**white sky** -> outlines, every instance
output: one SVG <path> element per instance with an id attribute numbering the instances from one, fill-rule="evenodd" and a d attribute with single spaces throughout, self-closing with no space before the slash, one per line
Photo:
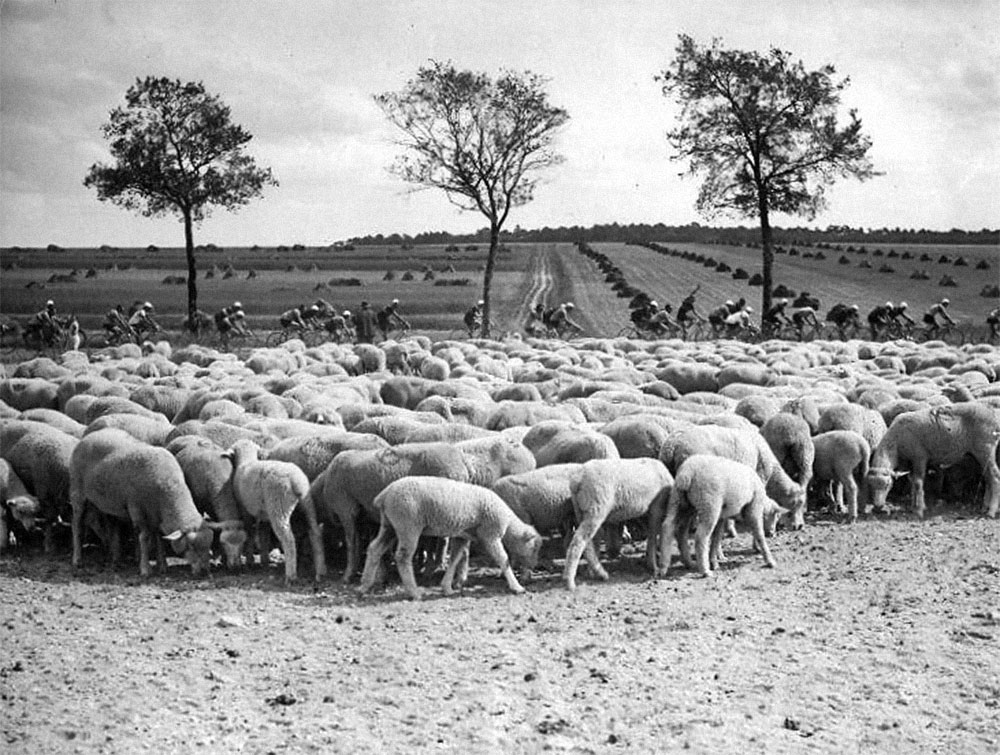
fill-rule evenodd
<path id="1" fill-rule="evenodd" d="M 147 219 L 97 199 L 81 182 L 90 164 L 110 159 L 99 128 L 136 78 L 151 75 L 200 81 L 232 107 L 233 119 L 255 136 L 248 149 L 281 183 L 235 214 L 217 210 L 196 230 L 196 242 L 224 245 L 322 243 L 375 232 L 472 231 L 487 224 L 481 215 L 459 212 L 439 191 L 414 192 L 386 171 L 395 154 L 394 135 L 370 95 L 401 88 L 429 58 L 454 61 L 458 66 L 495 74 L 502 66 L 549 76 L 550 100 L 569 111 L 571 121 L 557 141 L 566 163 L 549 171 L 532 204 L 511 211 L 508 228 L 620 222 L 706 223 L 693 210 L 698 182 L 677 177 L 684 165 L 671 161 L 664 136 L 677 110 L 652 79 L 672 58 L 679 32 L 705 43 L 717 35 L 729 46 L 764 51 L 773 45 L 790 51 L 812 69 L 829 62 L 852 81 L 843 96 L 844 106 L 857 108 L 874 143 L 872 157 L 885 176 L 863 183 L 843 180 L 831 190 L 829 208 L 813 224 L 942 229 L 998 227 L 1000 212 L 1000 0 L 495 0 L 275 0 L 0 0 L 0 245 L 182 245 L 182 229 L 175 218 Z M 778 216 L 776 225 L 806 225 L 802 220 Z M 715 223 L 753 222 L 721 217 Z"/>

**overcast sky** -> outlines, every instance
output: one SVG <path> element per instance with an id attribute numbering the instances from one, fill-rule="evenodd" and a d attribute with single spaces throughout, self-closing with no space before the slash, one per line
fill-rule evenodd
<path id="1" fill-rule="evenodd" d="M 149 75 L 201 81 L 231 107 L 234 120 L 254 135 L 248 149 L 281 183 L 234 214 L 216 209 L 196 232 L 196 242 L 224 245 L 322 243 L 375 232 L 473 231 L 487 224 L 481 215 L 461 212 L 434 190 L 414 192 L 386 171 L 397 151 L 393 133 L 371 95 L 400 88 L 431 57 L 494 75 L 500 68 L 526 69 L 549 77 L 550 100 L 572 116 L 557 142 L 566 162 L 548 172 L 532 203 L 512 212 L 507 225 L 527 228 L 612 222 L 705 222 L 693 209 L 698 183 L 678 176 L 684 166 L 671 160 L 665 137 L 677 108 L 663 96 L 653 77 L 669 63 L 680 32 L 706 43 L 718 35 L 728 46 L 765 51 L 772 45 L 788 50 L 812 69 L 830 63 L 852 82 L 842 97 L 845 107 L 856 107 L 874 143 L 871 157 L 885 176 L 863 183 L 842 180 L 829 194 L 829 208 L 812 224 L 943 229 L 1000 227 L 1000 0 L 615 0 L 392 0 L 107 0 L 0 0 L 0 245 L 182 245 L 182 228 L 176 218 L 147 219 L 98 200 L 81 182 L 90 164 L 111 159 L 99 129 L 135 79 Z M 806 222 L 778 215 L 772 222 L 787 226 Z"/>

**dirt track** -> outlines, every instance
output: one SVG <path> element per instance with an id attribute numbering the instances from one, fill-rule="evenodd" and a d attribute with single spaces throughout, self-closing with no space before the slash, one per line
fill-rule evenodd
<path id="1" fill-rule="evenodd" d="M 465 595 L 446 599 L 436 589 L 420 604 L 404 600 L 398 586 L 365 601 L 333 582 L 285 590 L 276 570 L 192 582 L 178 563 L 167 577 L 141 583 L 130 567 L 111 574 L 96 563 L 75 575 L 65 559 L 5 557 L 0 563 L 0 601 L 4 641 L 0 680 L 4 752 L 353 752 L 357 751 L 576 752 L 675 751 L 686 747 L 696 752 L 996 752 L 1000 746 L 1000 521 L 947 516 L 921 522 L 900 518 L 848 526 L 822 521 L 775 541 L 776 570 L 767 570 L 749 550 L 748 534 L 729 546 L 731 561 L 709 582 L 681 572 L 664 581 L 648 581 L 634 548 L 610 568 L 611 584 L 584 582 L 576 595 L 567 593 L 554 573 L 532 583 L 528 596 L 510 596 L 494 570 L 474 571 Z"/>

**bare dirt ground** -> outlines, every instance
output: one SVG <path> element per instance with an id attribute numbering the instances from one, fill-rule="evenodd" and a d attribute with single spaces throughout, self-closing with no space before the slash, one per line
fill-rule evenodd
<path id="1" fill-rule="evenodd" d="M 583 581 L 577 594 L 568 594 L 555 573 L 539 575 L 525 596 L 509 595 L 494 569 L 474 570 L 466 594 L 445 599 L 436 588 L 419 604 L 405 600 L 398 583 L 364 600 L 334 581 L 285 589 L 274 568 L 195 582 L 178 562 L 165 577 L 141 581 L 131 565 L 110 573 L 96 559 L 76 574 L 65 559 L 31 554 L 0 559 L 0 722 L 2 752 L 489 752 L 821 752 L 982 753 L 1000 751 L 1000 521 L 944 513 L 922 522 L 900 515 L 850 526 L 817 520 L 800 533 L 779 533 L 773 546 L 779 567 L 769 571 L 749 549 L 748 534 L 727 545 L 731 560 L 709 581 L 677 569 L 668 580 L 648 581 L 635 546 L 609 565 L 610 583 Z"/>

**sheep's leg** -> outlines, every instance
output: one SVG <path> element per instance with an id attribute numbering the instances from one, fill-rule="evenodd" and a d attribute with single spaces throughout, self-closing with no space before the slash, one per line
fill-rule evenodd
<path id="1" fill-rule="evenodd" d="M 685 515 L 679 515 L 676 539 L 681 559 L 687 569 L 693 570 L 697 568 L 695 560 L 692 556 L 691 547 L 691 539 L 693 534 L 694 520 L 693 509 Z"/>
<path id="2" fill-rule="evenodd" d="M 728 530 L 727 523 L 733 521 L 730 519 L 718 522 L 712 531 L 710 540 L 709 559 L 712 570 L 716 570 L 720 561 L 725 563 L 726 559 L 722 551 L 722 542 L 723 534 Z"/>
<path id="3" fill-rule="evenodd" d="M 659 565 L 654 558 L 650 560 L 650 565 L 657 576 L 666 577 L 669 571 L 680 503 L 679 497 L 680 493 L 675 491 L 672 495 L 666 509 L 666 513 L 659 527 Z M 649 540 L 655 540 L 654 533 L 657 531 L 650 527 Z"/>
<path id="4" fill-rule="evenodd" d="M 564 580 L 569 590 L 576 590 L 576 577 L 580 559 L 589 543 L 599 528 L 601 523 L 593 519 L 586 519 L 577 526 L 567 551 L 564 569 Z"/>
<path id="5" fill-rule="evenodd" d="M 145 577 L 150 576 L 150 532 L 144 527 L 140 527 L 138 534 L 139 559 L 139 564 L 140 576 Z"/>
<path id="6" fill-rule="evenodd" d="M 384 555 L 391 547 L 395 534 L 388 520 L 383 516 L 377 536 L 372 540 L 367 549 L 366 558 L 359 588 L 360 592 L 368 592 L 385 577 L 382 563 Z"/>
<path id="7" fill-rule="evenodd" d="M 592 576 L 597 579 L 604 581 L 609 580 L 609 573 L 601 566 L 598 550 L 592 538 L 586 543 L 583 554 L 584 559 L 587 563 Z"/>
<path id="8" fill-rule="evenodd" d="M 405 589 L 413 600 L 420 600 L 422 596 L 422 591 L 417 585 L 414 572 L 413 559 L 419 539 L 419 533 L 413 534 L 402 532 L 398 535 L 398 542 L 395 553 L 396 565 Z"/>
<path id="9" fill-rule="evenodd" d="M 502 576 L 506 579 L 509 589 L 516 594 L 521 594 L 526 592 L 525 588 L 519 583 L 513 570 L 506 552 L 499 537 L 491 539 L 486 539 L 481 541 L 484 550 L 500 568 Z"/>
<path id="10" fill-rule="evenodd" d="M 775 562 L 764 534 L 764 529 L 762 511 L 758 508 L 752 506 L 747 508 L 744 518 L 751 530 L 754 543 L 759 553 L 761 553 L 767 566 L 771 568 L 775 568 Z"/>
<path id="11" fill-rule="evenodd" d="M 442 588 L 445 595 L 450 595 L 454 592 L 452 586 L 456 571 L 469 556 L 470 541 L 466 538 L 456 538 L 451 539 L 449 546 L 449 563 L 441 583 Z M 464 580 L 460 578 L 459 589 L 464 585 Z"/>
<path id="12" fill-rule="evenodd" d="M 707 513 L 703 516 L 699 514 L 695 537 L 695 547 L 699 573 L 704 577 L 711 576 L 710 556 L 709 551 L 711 546 L 710 541 L 718 520 Z"/>
<path id="13" fill-rule="evenodd" d="M 849 520 L 850 524 L 856 522 L 858 518 L 858 486 L 854 479 L 852 474 L 849 474 L 843 478 L 838 487 L 838 492 L 842 501 L 846 501 Z"/>
<path id="14" fill-rule="evenodd" d="M 85 501 L 75 501 L 72 506 L 72 565 L 76 568 L 80 567 L 82 563 L 82 532 Z"/>
<path id="15" fill-rule="evenodd" d="M 346 560 L 345 569 L 342 579 L 342 583 L 346 585 L 350 583 L 358 569 L 358 553 L 360 545 L 360 536 L 357 527 L 357 523 L 354 516 L 342 515 L 341 520 L 344 532 L 344 539 L 346 547 Z"/>
<path id="16" fill-rule="evenodd" d="M 302 510 L 307 523 L 309 540 L 313 553 L 313 559 L 315 574 L 315 581 L 320 581 L 327 573 L 323 544 L 322 531 L 319 525 L 314 502 L 308 494 L 299 504 L 298 508 Z"/>
<path id="17" fill-rule="evenodd" d="M 924 518 L 926 507 L 924 487 L 927 468 L 926 461 L 921 459 L 914 459 L 912 462 L 911 483 L 912 487 L 912 494 L 911 501 L 913 510 L 920 519 Z"/>
<path id="18" fill-rule="evenodd" d="M 992 444 L 985 454 L 975 454 L 982 468 L 985 481 L 984 509 L 987 516 L 995 519 L 1000 513 L 1000 466 L 997 462 L 997 444 Z"/>
<path id="19" fill-rule="evenodd" d="M 285 585 L 292 583 L 297 577 L 297 552 L 295 540 L 290 521 L 291 511 L 271 522 L 271 527 L 281 546 L 285 563 Z"/>
<path id="20" fill-rule="evenodd" d="M 154 534 L 150 536 L 152 537 L 156 544 L 157 558 L 157 567 L 160 575 L 165 575 L 167 571 L 167 564 L 163 538 Z"/>

